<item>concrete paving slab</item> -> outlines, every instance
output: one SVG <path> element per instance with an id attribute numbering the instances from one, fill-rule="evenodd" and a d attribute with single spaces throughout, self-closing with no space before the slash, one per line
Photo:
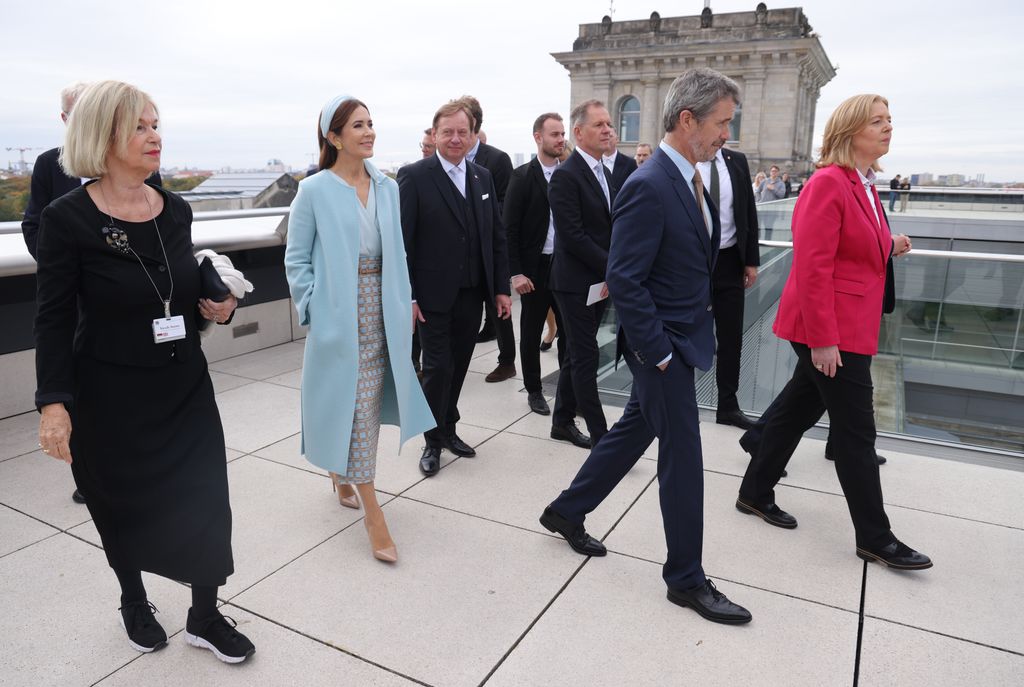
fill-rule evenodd
<path id="1" fill-rule="evenodd" d="M 484 375 L 469 371 L 462 390 L 458 406 L 461 416 L 461 422 L 491 429 L 501 430 L 528 414 L 533 415 L 528 408 L 525 393 L 520 393 L 521 385 L 507 382 L 492 384 L 484 383 Z"/>
<path id="2" fill-rule="evenodd" d="M 57 534 L 59 530 L 7 507 L 0 505 L 0 558 L 36 542 Z"/>
<path id="3" fill-rule="evenodd" d="M 140 656 L 129 644 L 120 623 L 118 585 L 102 551 L 65 534 L 59 534 L 0 559 L 0 599 L 4 600 L 4 611 L 0 616 L 0 636 L 4 636 L 4 650 L 0 659 L 0 679 L 6 684 L 39 687 L 50 685 L 89 685 Z M 145 573 L 144 578 L 149 598 L 162 611 L 156 617 L 169 634 L 183 629 L 191 594 L 185 586 Z"/>
<path id="4" fill-rule="evenodd" d="M 297 390 L 263 382 L 259 382 L 218 394 L 217 401 L 224 428 L 226 446 L 246 453 L 251 453 L 296 433 L 300 430 L 300 398 Z"/>
<path id="5" fill-rule="evenodd" d="M 214 386 L 215 395 L 217 394 L 249 384 L 255 380 L 248 378 L 216 371 L 211 369 L 209 372 Z"/>
<path id="6" fill-rule="evenodd" d="M 738 512 L 734 505 L 740 481 L 737 477 L 705 472 L 705 495 L 703 565 L 707 575 L 855 611 L 859 604 L 861 561 L 855 555 L 854 536 L 845 502 L 841 497 L 785 487 L 777 491 L 778 502 L 800 520 L 798 528 L 789 530 L 773 527 L 755 517 Z M 667 553 L 656 481 L 605 540 L 609 549 L 662 564 Z"/>
<path id="7" fill-rule="evenodd" d="M 0 461 L 2 461 L 34 451 L 38 448 L 39 436 L 39 415 L 35 411 L 5 418 L 0 421 Z"/>
<path id="8" fill-rule="evenodd" d="M 256 380 L 262 380 L 294 370 L 302 367 L 304 342 L 290 342 L 219 361 L 210 364 L 210 369 L 216 371 Z"/>
<path id="9" fill-rule="evenodd" d="M 551 416 L 542 416 L 532 412 L 528 412 L 510 426 L 507 431 L 511 433 L 540 438 L 550 439 L 551 421 Z M 609 405 L 602 405 L 609 428 L 622 416 L 623 408 Z M 577 417 L 577 424 L 583 433 L 587 433 L 586 425 L 581 417 Z M 529 410 L 524 396 L 522 404 L 525 409 Z M 549 403 L 553 406 L 553 398 L 549 398 Z M 585 454 L 586 450 L 578 449 Z"/>
<path id="10" fill-rule="evenodd" d="M 868 617 L 865 622 L 860 671 L 860 683 L 864 685 L 927 685 L 935 687 L 957 687 L 965 685 L 1006 686 L 1019 685 L 1024 674 L 1024 657 L 1011 653 Z"/>
<path id="11" fill-rule="evenodd" d="M 397 427 L 386 425 L 381 427 L 378 449 L 377 477 L 375 483 L 376 490 L 392 494 L 399 494 L 424 478 L 418 468 L 423 443 L 421 438 L 414 438 L 407 441 L 399 454 L 400 431 Z M 300 455 L 300 435 L 296 434 L 281 441 L 258 450 L 253 455 L 299 469 L 318 474 L 327 474 Z M 496 430 L 482 428 L 460 423 L 459 435 L 472 446 L 477 447 L 496 434 Z M 457 458 L 448 451 L 442 451 L 441 462 L 443 468 Z"/>
<path id="12" fill-rule="evenodd" d="M 778 594 L 721 581 L 718 588 L 753 613 L 754 621 L 742 627 L 709 623 L 690 610 L 667 602 L 660 566 L 611 553 L 607 558 L 590 560 L 486 684 L 490 687 L 518 687 L 522 685 L 552 685 L 589 687 L 595 685 L 786 685 L 792 687 L 850 684 L 852 676 L 857 620 L 854 614 Z"/>
<path id="13" fill-rule="evenodd" d="M 406 675 L 433 685 L 477 685 L 581 563 L 580 557 L 564 547 L 549 547 L 546 537 L 398 497 L 384 507 L 398 549 L 399 562 L 391 567 L 371 558 L 364 533 L 352 527 L 233 600 L 235 604 Z"/>
<path id="14" fill-rule="evenodd" d="M 902 541 L 930 556 L 935 564 L 932 569 L 916 572 L 894 572 L 876 565 L 869 565 L 866 612 L 870 615 L 1024 654 L 1024 589 L 1020 585 L 1021 563 L 1024 559 L 1024 531 L 905 509 L 892 508 L 888 511 L 894 532 Z"/>
<path id="15" fill-rule="evenodd" d="M 502 433 L 485 444 L 487 452 L 474 459 L 464 459 L 435 478 L 421 482 L 406 492 L 404 496 L 546 534 L 538 519 L 546 505 L 568 486 L 587 454 L 569 444 Z M 599 539 L 606 533 L 655 476 L 655 465 L 650 461 L 639 461 L 612 494 L 587 520 L 588 531 Z M 556 546 L 566 546 L 561 538 L 557 538 Z"/>
<path id="16" fill-rule="evenodd" d="M 1020 508 L 1020 495 L 1024 493 L 1024 471 L 1000 470 L 994 473 L 991 467 L 937 459 L 924 455 L 914 455 L 887 450 L 882 450 L 888 461 L 880 469 L 885 504 L 951 515 L 1024 529 L 1024 509 Z M 789 475 L 780 484 L 818 490 L 838 495 L 842 493 L 833 462 L 824 459 L 825 440 L 805 438 L 799 444 L 788 466 Z M 701 424 L 704 468 L 742 477 L 749 462 L 749 455 L 740 448 L 738 441 L 743 432 L 737 428 L 706 422 Z"/>
<path id="17" fill-rule="evenodd" d="M 305 687 L 335 687 L 340 684 L 391 687 L 410 686 L 416 684 L 399 676 L 229 605 L 222 608 L 222 612 L 234 618 L 240 628 L 256 645 L 257 653 L 242 665 L 231 665 L 220 662 L 210 653 L 187 645 L 181 633 L 171 638 L 168 647 L 158 653 L 140 658 L 98 683 L 98 687 L 135 687 L 139 685 L 172 685 L 186 683 L 196 685 L 217 685 L 221 687 L 278 687 L 282 685 L 301 684 Z"/>
<path id="18" fill-rule="evenodd" d="M 38 519 L 61 530 L 68 529 L 92 518 L 85 506 L 74 502 L 71 498 L 75 485 L 70 466 L 38 450 L 0 463 L 0 503 Z"/>
<path id="19" fill-rule="evenodd" d="M 302 369 L 300 368 L 286 373 L 267 378 L 265 382 L 272 383 L 297 389 L 301 389 Z"/>
<path id="20" fill-rule="evenodd" d="M 245 455 L 243 452 L 232 449 L 225 449 L 226 457 L 226 461 L 229 463 Z"/>

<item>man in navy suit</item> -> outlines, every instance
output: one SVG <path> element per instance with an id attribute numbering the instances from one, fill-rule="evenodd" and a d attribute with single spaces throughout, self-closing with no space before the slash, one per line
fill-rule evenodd
<path id="1" fill-rule="evenodd" d="M 438 426 L 425 433 L 426 446 L 420 460 L 420 471 L 429 478 L 440 470 L 440 451 L 444 448 L 459 456 L 475 456 L 475 450 L 456 435 L 456 426 L 460 416 L 457 405 L 476 341 L 484 299 L 494 301 L 498 317 L 508 319 L 511 307 L 506 240 L 499 212 L 497 195 L 489 171 L 465 159 L 474 119 L 465 104 L 454 100 L 439 108 L 432 121 L 437 154 L 401 168 L 398 174 L 402 225 L 412 287 L 413 311 L 422 343 L 422 388 Z"/>
<path id="2" fill-rule="evenodd" d="M 560 533 L 582 555 L 605 556 L 605 546 L 585 532 L 584 518 L 602 502 L 657 437 L 659 441 L 658 466 L 659 490 L 668 554 L 663 570 L 670 602 L 692 608 L 709 621 L 731 624 L 749 623 L 751 614 L 718 591 L 702 570 L 703 510 L 703 469 L 693 368 L 708 369 L 714 355 L 712 276 L 720 242 L 720 223 L 695 164 L 712 159 L 727 139 L 739 94 L 735 82 L 710 69 L 696 69 L 685 72 L 671 84 L 664 108 L 665 137 L 651 159 L 631 175 L 616 198 L 607 272 L 608 289 L 620 322 L 619 344 L 633 375 L 632 392 L 622 417 L 595 447 L 569 487 L 546 508 L 539 521 L 550 531 Z"/>

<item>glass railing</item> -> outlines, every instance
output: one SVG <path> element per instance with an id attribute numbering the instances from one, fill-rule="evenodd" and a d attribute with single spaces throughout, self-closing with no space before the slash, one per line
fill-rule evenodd
<path id="1" fill-rule="evenodd" d="M 914 238 L 914 252 L 896 261 L 897 306 L 893 313 L 883 317 L 878 352 L 873 361 L 876 421 L 879 433 L 977 447 L 1024 456 L 1024 242 Z M 790 345 L 771 332 L 779 300 L 792 263 L 790 224 L 794 202 L 790 199 L 757 206 L 762 230 L 760 278 L 746 293 L 739 401 L 744 410 L 756 416 L 764 411 L 790 378 L 796 360 Z M 600 383 L 603 393 L 620 396 L 629 393 L 629 373 L 623 364 L 615 371 L 610 362 L 615 349 L 613 338 L 602 358 L 607 363 Z M 714 368 L 697 376 L 698 403 L 705 408 L 717 407 Z M 610 333 L 615 329 L 613 311 L 606 317 L 605 328 Z M 1008 217 L 1015 227 L 1024 222 Z"/>

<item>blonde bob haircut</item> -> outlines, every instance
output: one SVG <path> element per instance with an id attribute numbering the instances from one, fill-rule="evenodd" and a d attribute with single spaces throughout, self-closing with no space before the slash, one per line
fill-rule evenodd
<path id="1" fill-rule="evenodd" d="M 112 150 L 117 154 L 124 154 L 129 140 L 134 134 L 143 111 L 148 104 L 157 107 L 149 95 L 132 85 L 120 81 L 106 80 L 90 84 L 81 92 L 68 120 L 64 144 L 58 161 L 66 173 L 73 177 L 96 178 L 106 175 L 106 157 Z"/>
<path id="2" fill-rule="evenodd" d="M 856 169 L 852 143 L 853 137 L 868 125 L 871 119 L 871 110 L 875 103 L 882 102 L 887 108 L 889 104 L 887 99 L 877 94 L 862 94 L 853 96 L 842 102 L 830 116 L 826 125 L 819 159 L 816 165 L 820 168 L 834 164 L 849 169 Z M 877 161 L 871 165 L 874 171 L 883 171 Z"/>

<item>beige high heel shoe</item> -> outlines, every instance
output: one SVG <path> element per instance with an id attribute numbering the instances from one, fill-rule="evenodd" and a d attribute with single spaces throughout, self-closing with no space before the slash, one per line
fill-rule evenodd
<path id="1" fill-rule="evenodd" d="M 393 543 L 390 545 L 379 549 L 375 549 L 367 519 L 363 518 L 364 526 L 371 541 L 371 548 L 373 551 L 373 556 L 378 560 L 389 563 L 395 563 L 397 560 L 397 551 L 396 547 Z"/>
<path id="2" fill-rule="evenodd" d="M 359 510 L 360 506 L 357 496 L 353 487 L 340 481 L 340 474 L 331 472 L 329 474 L 331 479 L 333 492 L 337 492 L 339 504 L 345 507 Z M 347 487 L 352 490 L 351 495 L 345 495 L 341 487 Z"/>

